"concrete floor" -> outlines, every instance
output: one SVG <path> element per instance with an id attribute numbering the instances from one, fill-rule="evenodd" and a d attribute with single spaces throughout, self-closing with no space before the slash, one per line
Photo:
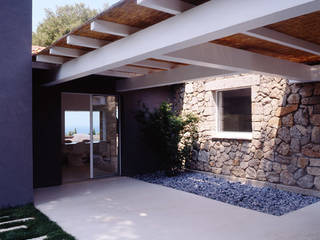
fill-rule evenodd
<path id="1" fill-rule="evenodd" d="M 157 185 L 147 183 L 127 177 L 116 177 L 112 178 L 62 185 L 62 186 L 35 190 L 35 203 L 38 208 L 61 226 L 65 230 L 81 240 L 130 240 L 134 239 L 145 240 L 177 240 L 181 239 L 186 240 L 243 240 L 320 240 L 320 202 L 280 217 L 273 216 L 234 206 L 192 194 Z"/>

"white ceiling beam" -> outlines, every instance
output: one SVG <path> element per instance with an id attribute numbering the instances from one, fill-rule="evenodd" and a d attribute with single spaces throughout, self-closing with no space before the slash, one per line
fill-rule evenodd
<path id="1" fill-rule="evenodd" d="M 58 64 L 60 65 L 64 63 L 65 62 L 64 58 L 60 57 L 44 55 L 37 55 L 36 57 L 36 61 L 39 62 L 49 63 L 54 64 Z"/>
<path id="2" fill-rule="evenodd" d="M 196 66 L 182 66 L 176 68 L 169 71 L 165 71 L 151 74 L 144 76 L 138 77 L 122 80 L 118 80 L 116 83 L 116 87 L 117 91 L 121 92 L 130 91 L 149 88 L 164 86 L 182 83 L 193 80 L 211 76 L 226 75 L 235 74 L 229 71 Z"/>
<path id="3" fill-rule="evenodd" d="M 42 62 L 32 62 L 32 69 L 43 69 L 48 70 L 53 69 L 56 67 L 51 64 L 46 63 Z"/>
<path id="4" fill-rule="evenodd" d="M 170 70 L 174 65 L 173 63 L 158 61 L 151 60 L 147 59 L 147 60 L 140 61 L 138 62 L 132 63 L 132 65 L 146 67 L 161 69 L 166 70 Z"/>
<path id="5" fill-rule="evenodd" d="M 80 36 L 74 35 L 70 35 L 68 36 L 67 37 L 67 44 L 83 47 L 92 48 L 96 49 L 101 47 L 109 43 L 108 41 L 101 40 L 97 39 Z"/>
<path id="6" fill-rule="evenodd" d="M 291 79 L 305 81 L 312 81 L 311 70 L 310 66 L 292 62 L 247 51 L 211 43 L 206 43 L 164 55 L 160 58 L 167 61 L 173 61 L 188 64 L 219 69 L 222 69 L 230 71 L 249 72 L 254 72 L 268 74 L 279 75 Z"/>
<path id="7" fill-rule="evenodd" d="M 180 14 L 183 12 L 192 8 L 196 6 L 195 5 L 184 2 L 180 0 L 137 0 L 137 4 L 142 6 L 150 8 L 156 10 L 164 12 L 175 15 Z"/>
<path id="8" fill-rule="evenodd" d="M 61 47 L 52 47 L 49 52 L 50 54 L 60 56 L 71 57 L 75 58 L 79 57 L 85 53 L 87 53 L 86 52 L 82 50 L 69 48 Z"/>
<path id="9" fill-rule="evenodd" d="M 276 31 L 265 28 L 257 28 L 259 29 L 255 29 L 245 32 L 244 33 L 244 34 L 249 36 L 264 40 L 278 44 L 288 47 L 296 49 L 313 54 L 318 55 L 320 55 L 320 45 L 319 45 L 299 39 Z"/>
<path id="10" fill-rule="evenodd" d="M 93 31 L 103 33 L 120 36 L 125 37 L 126 37 L 140 30 L 141 29 L 137 28 L 122 24 L 100 20 L 94 20 L 90 25 L 90 30 Z"/>
<path id="11" fill-rule="evenodd" d="M 152 70 L 144 68 L 142 68 L 131 66 L 123 66 L 118 68 L 112 69 L 112 70 L 116 71 L 132 73 L 141 74 L 147 74 L 151 72 L 152 72 Z"/>
<path id="12" fill-rule="evenodd" d="M 320 10 L 320 0 L 262 0 L 258 1 L 254 0 L 242 0 L 240 6 L 238 0 L 217 0 L 207 2 L 181 14 L 168 19 L 138 32 L 127 37 L 111 43 L 103 47 L 88 53 L 74 60 L 69 61 L 62 65 L 56 77 L 55 84 L 57 84 L 125 65 L 151 58 L 171 52 L 235 34 L 253 29 L 315 11 Z"/>
<path id="13" fill-rule="evenodd" d="M 106 71 L 101 73 L 99 73 L 96 75 L 109 76 L 117 77 L 126 78 L 130 78 L 140 76 L 141 74 L 140 75 L 138 74 L 131 73 L 119 72 L 111 70 Z"/>

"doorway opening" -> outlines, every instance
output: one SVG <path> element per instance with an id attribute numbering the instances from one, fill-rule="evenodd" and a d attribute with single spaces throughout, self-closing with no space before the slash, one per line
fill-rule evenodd
<path id="1" fill-rule="evenodd" d="M 118 96 L 85 94 L 62 93 L 62 128 L 63 132 L 62 147 L 62 183 L 72 182 L 95 178 L 120 175 L 119 146 L 119 103 Z"/>

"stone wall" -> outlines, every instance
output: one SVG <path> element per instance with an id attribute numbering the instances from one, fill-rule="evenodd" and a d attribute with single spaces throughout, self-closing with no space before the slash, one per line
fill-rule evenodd
<path id="1" fill-rule="evenodd" d="M 184 113 L 192 112 L 200 116 L 199 131 L 199 142 L 193 152 L 193 158 L 187 163 L 187 167 L 192 169 L 206 171 L 221 175 L 230 176 L 298 187 L 308 189 L 320 190 L 320 83 L 289 84 L 287 80 L 277 77 L 253 75 L 239 75 L 220 78 L 207 78 L 177 86 L 174 103 L 175 108 Z M 225 89 L 233 89 L 233 85 L 242 82 L 251 83 L 252 97 L 252 139 L 228 139 L 217 135 L 216 122 L 216 107 L 215 96 L 219 86 Z M 210 87 L 214 84 L 216 89 Z M 255 82 L 249 79 L 256 79 Z"/>

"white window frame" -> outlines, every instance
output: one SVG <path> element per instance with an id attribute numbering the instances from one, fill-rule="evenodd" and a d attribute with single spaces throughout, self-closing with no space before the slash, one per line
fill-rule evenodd
<path id="1" fill-rule="evenodd" d="M 252 86 L 248 86 L 244 87 L 234 88 L 218 90 L 214 91 L 215 92 L 215 96 L 216 120 L 216 131 L 213 137 L 215 138 L 222 139 L 233 139 L 248 140 L 252 140 L 252 131 L 250 132 L 230 131 L 222 131 L 220 122 L 221 118 L 221 110 L 220 105 L 221 99 L 219 99 L 219 96 L 221 96 L 221 92 L 237 90 L 242 89 L 251 89 L 251 103 L 252 101 Z"/>

